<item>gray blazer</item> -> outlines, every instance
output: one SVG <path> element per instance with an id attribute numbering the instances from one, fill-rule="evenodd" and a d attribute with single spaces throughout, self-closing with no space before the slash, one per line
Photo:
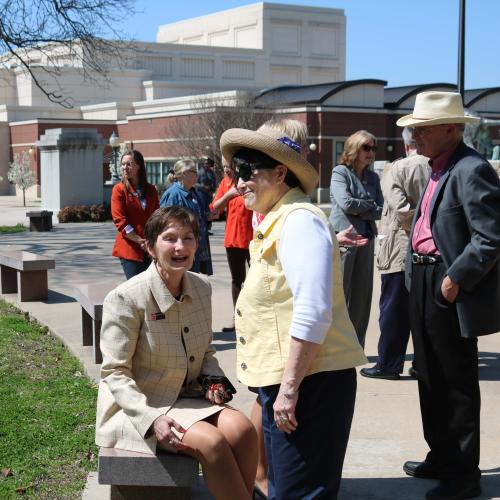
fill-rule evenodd
<path id="1" fill-rule="evenodd" d="M 430 208 L 430 221 L 433 238 L 447 269 L 448 276 L 460 286 L 456 304 L 461 333 L 466 338 L 500 332 L 500 182 L 497 174 L 488 162 L 474 150 L 460 143 L 450 160 L 432 198 Z M 409 251 L 406 264 L 407 286 L 411 286 L 411 260 Z M 421 198 L 414 215 L 410 240 L 410 246 L 416 219 L 420 216 Z M 435 294 L 440 294 L 440 284 L 436 284 Z"/>
<path id="2" fill-rule="evenodd" d="M 369 227 L 373 236 L 377 235 L 377 229 L 374 221 L 380 219 L 383 206 L 383 198 L 378 175 L 373 171 L 366 169 L 363 173 L 362 180 L 358 178 L 353 170 L 344 165 L 338 165 L 333 168 L 330 189 L 330 195 L 332 206 L 330 220 L 334 230 L 338 232 L 352 225 L 358 234 L 366 234 Z"/>

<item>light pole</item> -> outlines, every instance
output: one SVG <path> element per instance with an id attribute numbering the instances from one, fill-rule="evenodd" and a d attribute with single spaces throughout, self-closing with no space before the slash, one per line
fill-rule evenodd
<path id="1" fill-rule="evenodd" d="M 116 184 L 120 182 L 121 178 L 118 171 L 118 158 L 120 146 L 120 139 L 113 129 L 112 134 L 109 139 L 109 144 L 113 151 L 112 158 L 112 162 L 110 166 L 111 180 L 111 184 Z"/>
<path id="2" fill-rule="evenodd" d="M 458 90 L 462 97 L 462 101 L 464 98 L 464 78 L 465 56 L 465 28 L 466 0 L 459 0 L 459 36 L 458 59 L 458 76 L 457 81 Z"/>

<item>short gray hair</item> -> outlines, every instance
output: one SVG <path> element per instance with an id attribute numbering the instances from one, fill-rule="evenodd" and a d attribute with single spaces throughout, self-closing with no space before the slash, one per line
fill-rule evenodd
<path id="1" fill-rule="evenodd" d="M 405 126 L 402 132 L 402 136 L 404 141 L 405 146 L 406 145 L 414 146 L 415 145 L 415 141 L 412 137 L 412 133 L 410 128 Z"/>

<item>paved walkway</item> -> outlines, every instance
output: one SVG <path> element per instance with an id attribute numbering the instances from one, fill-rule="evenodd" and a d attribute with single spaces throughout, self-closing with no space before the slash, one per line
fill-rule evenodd
<path id="1" fill-rule="evenodd" d="M 416 381 L 406 376 L 399 381 L 380 381 L 359 377 L 356 409 L 344 469 L 340 500 L 391 500 L 395 499 L 420 500 L 435 482 L 410 478 L 401 471 L 404 460 L 424 458 L 427 449 L 422 435 Z M 23 303 L 18 305 L 46 325 L 65 342 L 71 352 L 81 359 L 89 376 L 98 380 L 99 367 L 93 364 L 91 347 L 81 347 L 80 309 L 71 296 L 73 284 L 108 281 L 118 283 L 124 280 L 118 260 L 109 256 L 116 231 L 112 223 L 58 224 L 51 233 L 24 233 L 0 235 L 0 248 L 23 249 L 52 256 L 56 259 L 56 269 L 49 272 L 49 298 L 46 302 Z M 481 467 L 483 471 L 483 499 L 500 498 L 500 334 L 479 339 L 482 400 L 482 438 Z M 220 333 L 221 328 L 231 322 L 232 308 L 230 294 L 230 280 L 222 244 L 223 224 L 214 223 L 214 235 L 211 239 L 215 273 L 211 280 L 213 288 L 213 325 L 219 361 L 231 379 L 235 381 L 234 336 Z M 380 284 L 379 276 L 375 276 L 371 318 L 368 331 L 366 350 L 371 362 L 376 361 L 378 303 Z M 0 225 L 27 222 L 24 208 L 12 197 L 0 197 Z M 254 398 L 243 386 L 236 384 L 238 391 L 233 404 L 248 414 Z M 105 487 L 97 487 L 93 475 L 84 496 L 85 500 L 103 500 L 107 495 Z M 211 498 L 200 486 L 195 495 L 196 500 Z M 15 295 L 5 295 L 6 300 L 16 303 Z"/>

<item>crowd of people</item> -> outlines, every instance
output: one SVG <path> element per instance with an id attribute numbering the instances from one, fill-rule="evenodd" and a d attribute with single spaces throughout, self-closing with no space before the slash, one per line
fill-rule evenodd
<path id="1" fill-rule="evenodd" d="M 375 366 L 359 370 L 363 377 L 399 380 L 411 330 L 415 355 L 411 373 L 418 381 L 424 435 L 430 450 L 425 460 L 405 462 L 403 469 L 410 476 L 440 480 L 425 496 L 429 499 L 468 499 L 480 495 L 479 444 L 480 395 L 479 391 L 477 337 L 500 331 L 500 181 L 488 162 L 461 141 L 464 124 L 478 119 L 465 115 L 460 95 L 452 92 L 424 92 L 416 96 L 414 113 L 399 119 L 407 157 L 386 166 L 382 179 L 371 169 L 377 150 L 376 137 L 362 129 L 347 138 L 339 165 L 332 167 L 330 217 L 308 200 L 318 182 L 318 173 L 306 156 L 307 128 L 301 121 L 274 118 L 256 130 L 226 129 L 220 140 L 224 176 L 217 186 L 213 160 L 207 159 L 199 170 L 193 160 L 177 161 L 169 177 L 170 185 L 159 201 L 155 187 L 147 183 L 143 156 L 135 149 L 122 156 L 122 181 L 112 189 L 112 215 L 118 231 L 112 255 L 119 256 L 127 281 L 110 293 L 104 302 L 101 341 L 103 357 L 98 400 L 96 440 L 98 445 L 154 454 L 158 448 L 197 457 L 202 467 L 207 487 L 217 499 L 336 499 L 356 400 L 356 367 L 368 363 L 363 352 L 371 305 L 375 261 L 383 279 L 380 299 L 378 360 Z M 227 404 L 236 390 L 216 362 L 212 341 L 209 222 L 223 213 L 227 215 L 224 242 L 231 279 L 234 320 L 223 331 L 236 331 L 236 375 L 257 397 L 249 419 Z"/>

